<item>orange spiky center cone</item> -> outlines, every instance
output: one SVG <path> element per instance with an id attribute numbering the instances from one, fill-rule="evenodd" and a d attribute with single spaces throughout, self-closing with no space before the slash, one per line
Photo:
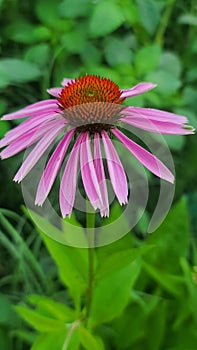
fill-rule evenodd
<path id="1" fill-rule="evenodd" d="M 123 108 L 121 105 L 124 100 L 121 96 L 121 92 L 118 86 L 109 79 L 91 75 L 86 75 L 71 82 L 63 88 L 58 99 L 60 109 L 65 117 L 71 125 L 77 128 L 77 131 L 90 131 L 91 133 L 100 132 L 103 130 L 110 130 L 120 117 L 120 113 Z"/>

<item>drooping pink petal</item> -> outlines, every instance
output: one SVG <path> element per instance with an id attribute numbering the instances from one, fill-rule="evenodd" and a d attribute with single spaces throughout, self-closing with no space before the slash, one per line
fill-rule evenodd
<path id="1" fill-rule="evenodd" d="M 79 159 L 80 147 L 81 142 L 83 138 L 83 134 L 80 134 L 77 139 L 71 152 L 64 171 L 63 174 L 60 185 L 60 191 L 59 195 L 60 201 L 60 207 L 63 218 L 67 216 L 70 217 L 73 207 L 75 199 L 77 180 L 77 172 Z"/>
<path id="2" fill-rule="evenodd" d="M 126 107 L 123 112 L 123 113 L 125 116 L 130 115 L 136 117 L 140 116 L 146 119 L 148 119 L 166 122 L 170 122 L 182 124 L 189 122 L 185 116 L 179 115 L 161 110 L 149 108 L 131 107 Z"/>
<path id="3" fill-rule="evenodd" d="M 74 81 L 76 79 L 64 78 L 61 83 L 62 86 L 64 87 L 68 85 L 68 83 L 70 83 Z"/>
<path id="4" fill-rule="evenodd" d="M 140 162 L 155 175 L 169 182 L 173 183 L 174 181 L 174 177 L 173 175 L 167 167 L 155 156 L 136 143 L 134 142 L 117 129 L 112 129 L 111 131 L 139 161 Z"/>
<path id="5" fill-rule="evenodd" d="M 90 146 L 90 139 L 89 132 L 84 133 L 84 138 L 81 144 L 80 153 L 80 162 L 82 178 L 85 190 L 90 201 L 92 205 L 95 210 L 98 208 L 101 209 L 103 205 L 102 199 L 101 195 L 98 181 L 95 169 Z"/>
<path id="6" fill-rule="evenodd" d="M 96 173 L 99 185 L 101 196 L 102 196 L 103 206 L 100 210 L 100 213 L 102 217 L 110 216 L 109 215 L 109 207 L 108 194 L 106 181 L 105 176 L 104 168 L 103 164 L 101 151 L 100 144 L 100 137 L 98 133 L 95 133 L 94 138 L 94 166 Z"/>
<path id="7" fill-rule="evenodd" d="M 18 119 L 31 116 L 37 115 L 42 112 L 43 113 L 44 112 L 45 114 L 49 112 L 57 112 L 58 110 L 57 101 L 55 100 L 46 100 L 44 101 L 38 102 L 28 106 L 18 111 L 8 114 L 4 115 L 2 118 L 2 120 L 11 120 Z"/>
<path id="8" fill-rule="evenodd" d="M 46 114 L 40 115 L 37 117 L 32 117 L 26 120 L 22 123 L 13 129 L 7 132 L 5 136 L 0 142 L 0 147 L 3 147 L 17 139 L 19 137 L 25 134 L 31 130 L 33 131 L 34 128 L 40 125 L 42 125 L 53 120 L 61 120 L 62 124 L 66 124 L 66 120 L 64 118 L 57 114 L 52 113 L 50 114 Z"/>
<path id="9" fill-rule="evenodd" d="M 55 88 L 51 88 L 47 89 L 47 92 L 51 95 L 55 97 L 59 97 L 60 93 L 61 95 L 62 87 L 53 87 Z"/>
<path id="10" fill-rule="evenodd" d="M 18 153 L 34 144 L 36 142 L 44 135 L 54 126 L 55 128 L 58 124 L 59 126 L 59 121 L 53 121 L 51 122 L 46 124 L 42 124 L 38 126 L 27 132 L 21 136 L 16 138 L 13 142 L 9 143 L 11 144 L 5 148 L 0 154 L 1 158 L 4 159 L 12 156 Z"/>
<path id="11" fill-rule="evenodd" d="M 40 140 L 29 154 L 18 171 L 14 178 L 14 181 L 19 182 L 26 176 L 38 161 L 46 150 L 64 128 L 65 126 L 61 124 L 61 125 L 58 124 L 54 129 L 54 127 L 49 131 L 48 132 L 46 136 L 45 136 Z"/>
<path id="12" fill-rule="evenodd" d="M 125 172 L 115 148 L 106 131 L 102 131 L 102 139 L 104 146 L 106 157 L 107 164 L 110 177 L 113 188 L 116 195 L 121 205 L 127 203 L 128 198 L 128 187 Z"/>
<path id="13" fill-rule="evenodd" d="M 194 134 L 194 128 L 190 129 L 184 128 L 181 124 L 177 123 L 168 122 L 164 122 L 148 119 L 143 118 L 139 117 L 128 116 L 120 119 L 122 121 L 133 126 L 147 131 L 161 134 L 184 135 L 190 134 Z"/>
<path id="14" fill-rule="evenodd" d="M 134 96 L 145 93 L 146 92 L 156 87 L 158 85 L 156 84 L 155 84 L 147 82 L 143 82 L 136 85 L 130 89 L 125 90 L 121 90 L 122 94 L 121 93 L 121 98 L 125 98 Z"/>
<path id="15" fill-rule="evenodd" d="M 74 130 L 69 130 L 63 138 L 58 145 L 50 158 L 44 171 L 38 186 L 35 203 L 37 205 L 42 205 L 47 197 L 51 189 L 56 177 L 62 163 L 67 150 L 74 133 Z"/>

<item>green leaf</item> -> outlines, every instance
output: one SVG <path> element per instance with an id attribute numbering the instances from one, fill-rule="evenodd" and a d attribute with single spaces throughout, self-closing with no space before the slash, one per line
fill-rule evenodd
<path id="1" fill-rule="evenodd" d="M 134 62 L 135 62 L 135 66 L 138 74 L 143 74 L 147 73 L 151 71 L 157 67 L 159 63 L 161 52 L 161 47 L 158 45 L 149 45 L 147 46 L 146 46 L 137 51 Z"/>
<path id="2" fill-rule="evenodd" d="M 48 28 L 44 26 L 40 25 L 36 25 L 36 26 L 27 22 L 23 19 L 19 20 L 17 20 L 17 21 L 10 24 L 6 29 L 6 34 L 8 38 L 16 42 L 24 44 L 36 43 L 37 42 L 50 39 L 51 34 Z"/>
<path id="3" fill-rule="evenodd" d="M 44 316 L 36 311 L 30 309 L 25 306 L 20 306 L 20 305 L 15 307 L 15 309 L 21 317 L 33 327 L 37 330 L 43 332 L 54 332 L 58 330 L 63 330 L 64 328 L 66 332 L 66 330 L 64 322 L 53 318 L 51 318 Z"/>
<path id="4" fill-rule="evenodd" d="M 94 336 L 86 329 L 82 326 L 80 326 L 79 329 L 79 338 L 81 343 L 86 350 L 105 350 L 104 345 L 100 338 Z"/>
<path id="5" fill-rule="evenodd" d="M 104 278 L 108 276 L 112 273 L 114 273 L 120 269 L 122 269 L 131 263 L 135 260 L 147 250 L 151 249 L 153 248 L 149 246 L 143 246 L 140 248 L 135 248 L 112 252 L 111 254 L 102 259 L 101 260 L 98 266 L 97 270 L 95 274 L 95 278 L 98 280 Z"/>
<path id="6" fill-rule="evenodd" d="M 105 258 L 99 265 L 95 274 L 96 279 L 100 279 L 104 278 L 114 272 L 118 270 L 123 268 L 136 259 L 139 254 L 139 250 L 136 248 L 132 248 L 134 249 L 130 249 L 124 250 L 120 252 L 116 252 L 113 254 Z"/>
<path id="7" fill-rule="evenodd" d="M 63 304 L 55 301 L 50 298 L 44 296 L 38 295 L 29 295 L 27 299 L 30 303 L 36 306 L 38 312 L 44 315 L 55 318 L 64 322 L 64 323 L 69 322 L 73 322 L 75 319 L 75 315 L 76 317 L 74 310 Z"/>
<path id="8" fill-rule="evenodd" d="M 62 220 L 63 230 L 61 231 L 51 224 L 45 219 L 34 212 L 33 211 L 29 211 L 31 217 L 36 224 L 41 235 L 52 257 L 56 263 L 59 269 L 59 273 L 60 277 L 63 282 L 70 290 L 70 292 L 73 297 L 75 301 L 76 307 L 79 305 L 80 297 L 86 289 L 87 282 L 88 258 L 87 249 L 79 248 L 72 247 L 67 245 L 68 241 L 67 238 L 70 234 L 71 239 L 75 234 L 74 225 L 68 220 Z M 84 233 L 80 226 L 76 226 L 77 232 L 81 238 L 83 243 Z M 59 239 L 66 244 L 62 244 L 57 241 Z M 53 237 L 54 239 L 49 238 Z"/>
<path id="9" fill-rule="evenodd" d="M 121 39 L 111 37 L 105 41 L 105 56 L 107 61 L 111 66 L 115 66 L 119 64 L 131 64 L 132 60 L 132 52 L 131 50 L 125 42 Z"/>
<path id="10" fill-rule="evenodd" d="M 136 246 L 136 240 L 134 235 L 129 230 L 128 224 L 126 221 L 125 217 L 123 215 L 123 220 L 120 224 L 120 228 L 125 222 L 125 226 L 126 227 L 122 226 L 123 229 L 128 229 L 128 233 L 119 239 L 110 244 L 103 246 L 99 247 L 97 250 L 97 255 L 100 262 L 102 262 L 110 256 L 117 252 L 121 252 L 133 247 L 134 246 Z M 117 202 L 111 209 L 111 215 L 107 218 L 105 219 L 104 224 L 107 225 L 112 221 L 113 223 L 113 219 L 112 219 L 115 214 L 119 216 L 121 212 L 121 208 L 119 204 Z M 102 226 L 101 229 L 102 231 Z"/>
<path id="11" fill-rule="evenodd" d="M 12 58 L 5 58 L 0 60 L 0 72 L 3 72 L 3 80 L 7 81 L 7 84 L 11 83 L 20 82 L 22 82 L 21 83 L 30 81 L 35 80 L 41 75 L 41 71 L 39 69 L 35 64 L 18 59 Z"/>
<path id="12" fill-rule="evenodd" d="M 139 15 L 139 13 L 137 5 L 133 1 L 127 0 L 126 1 L 124 0 L 124 2 L 122 1 L 121 3 L 122 11 L 124 15 L 125 19 L 125 21 L 132 25 L 136 25 L 135 24 L 140 22 Z"/>
<path id="13" fill-rule="evenodd" d="M 141 23 L 150 35 L 153 35 L 155 32 L 158 25 L 160 21 L 160 5 L 157 1 L 153 0 L 136 0 L 138 7 L 139 14 L 141 21 Z"/>
<path id="14" fill-rule="evenodd" d="M 61 13 L 59 9 L 59 1 L 49 0 L 37 0 L 36 3 L 35 8 L 37 17 L 42 23 L 46 24 L 46 27 L 50 27 L 53 29 L 50 36 L 58 30 L 62 31 L 64 34 L 67 29 L 70 29 L 70 25 L 61 18 Z"/>
<path id="15" fill-rule="evenodd" d="M 37 337 L 36 332 L 31 330 L 30 332 L 30 330 L 22 329 L 18 328 L 20 329 L 15 329 L 11 331 L 11 337 L 15 337 L 18 338 L 26 343 L 31 345 L 35 342 Z"/>
<path id="16" fill-rule="evenodd" d="M 190 238 L 189 218 L 188 215 L 187 204 L 184 197 L 173 207 L 172 207 L 168 215 L 164 221 L 148 238 L 147 243 L 156 246 L 152 250 L 150 255 L 145 256 L 147 262 L 151 262 L 156 268 L 157 266 L 163 271 L 175 274 L 180 271 L 179 261 L 181 257 L 186 257 L 188 253 Z"/>
<path id="17" fill-rule="evenodd" d="M 189 86 L 186 86 L 183 90 L 182 96 L 183 102 L 185 105 L 190 106 L 188 107 L 195 110 L 193 111 L 197 111 L 196 98 L 196 90 L 193 86 L 187 85 Z"/>
<path id="18" fill-rule="evenodd" d="M 65 284 L 69 288 L 72 295 L 77 304 L 81 295 L 85 292 L 87 285 L 87 250 L 73 247 L 69 247 L 51 239 L 45 235 L 41 235 L 51 255 L 55 261 L 59 269 L 59 273 L 62 280 Z"/>
<path id="19" fill-rule="evenodd" d="M 59 12 L 60 12 L 62 17 L 71 18 L 82 17 L 88 15 L 91 9 L 92 5 L 90 1 L 88 0 L 65 0 L 63 1 L 62 1 L 59 7 Z"/>
<path id="20" fill-rule="evenodd" d="M 180 16 L 178 21 L 180 24 L 184 24 L 189 25 L 197 26 L 197 16 L 194 15 L 189 13 L 185 13 L 187 14 L 184 14 Z"/>
<path id="21" fill-rule="evenodd" d="M 159 297 L 149 294 L 149 295 L 144 293 L 141 296 L 141 293 L 133 291 L 131 297 L 131 301 L 127 307 L 119 317 L 112 321 L 112 326 L 115 333 L 115 343 L 118 349 L 139 349 L 137 350 L 146 349 L 153 349 L 157 350 L 161 348 L 160 343 L 163 339 L 165 329 L 166 319 L 166 301 Z M 128 332 L 128 324 L 132 331 Z M 154 338 L 153 336 L 155 329 L 156 331 Z"/>
<path id="22" fill-rule="evenodd" d="M 131 289 L 135 282 L 139 274 L 141 268 L 141 264 L 139 258 L 125 267 L 116 271 L 112 273 L 106 277 L 96 282 L 94 290 L 93 297 L 90 314 L 90 322 L 91 326 L 95 326 L 104 322 L 107 322 L 118 316 L 126 306 L 129 300 Z"/>
<path id="23" fill-rule="evenodd" d="M 93 74 L 98 75 L 102 77 L 105 77 L 114 81 L 118 83 L 118 81 L 120 78 L 118 72 L 115 70 L 108 67 L 110 66 L 100 65 L 88 65 L 85 72 L 89 74 Z"/>
<path id="24" fill-rule="evenodd" d="M 41 334 L 31 348 L 31 350 L 54 350 L 54 344 L 55 346 L 55 350 L 61 350 L 63 349 L 63 345 L 66 337 L 67 331 L 65 330 L 66 331 L 53 332 Z"/>
<path id="25" fill-rule="evenodd" d="M 143 265 L 145 269 L 151 277 L 157 281 L 160 285 L 161 286 L 170 293 L 176 296 L 179 296 L 183 291 L 183 277 L 166 273 L 163 269 L 159 268 L 154 267 L 156 266 L 150 265 L 146 262 Z"/>
<path id="26" fill-rule="evenodd" d="M 167 52 L 163 52 L 161 55 L 159 66 L 159 70 L 163 70 L 176 77 L 179 78 L 181 73 L 181 63 L 180 59 L 177 55 L 172 52 L 171 52 L 165 51 Z"/>
<path id="27" fill-rule="evenodd" d="M 108 247 L 110 247 L 111 245 L 110 243 L 118 240 L 121 236 L 126 236 L 130 229 L 128 220 L 121 207 L 117 201 L 112 207 L 110 212 L 110 216 L 109 217 L 102 220 L 102 227 L 100 227 L 97 239 L 98 246 L 103 245 L 102 243 L 105 242 L 105 244 L 109 244 Z M 113 251 L 113 244 L 115 243 L 112 243 L 112 251 Z"/>
<path id="28" fill-rule="evenodd" d="M 181 151 L 181 148 L 182 150 L 185 144 L 186 140 L 186 138 L 182 135 L 175 135 L 177 136 L 171 135 L 162 135 L 167 143 L 170 149 L 174 150 L 175 151 Z"/>
<path id="29" fill-rule="evenodd" d="M 160 70 L 149 73 L 146 77 L 146 79 L 154 83 L 158 84 L 157 88 L 157 92 L 158 92 L 163 95 L 170 95 L 174 93 L 180 88 L 181 84 L 181 83 L 180 79 L 179 79 L 170 73 L 163 70 Z"/>
<path id="30" fill-rule="evenodd" d="M 197 306 L 197 285 L 196 280 L 194 284 L 193 271 L 191 271 L 191 267 L 186 258 L 181 258 L 181 265 L 185 279 L 186 284 L 187 292 L 186 302 L 187 308 L 186 307 L 187 312 L 190 311 L 197 325 L 197 312 L 196 314 Z M 177 324 L 174 326 L 177 327 Z"/>
<path id="31" fill-rule="evenodd" d="M 91 65 L 93 61 L 95 65 L 100 62 L 101 62 L 101 57 L 102 55 L 101 50 L 100 50 L 94 45 L 91 42 L 87 41 L 86 42 L 83 49 L 81 53 L 81 57 L 85 64 L 90 65 Z"/>
<path id="32" fill-rule="evenodd" d="M 28 48 L 24 56 L 25 60 L 35 63 L 37 65 L 42 68 L 42 67 L 45 68 L 49 60 L 50 56 L 50 49 L 48 44 L 43 43 L 41 44 L 35 45 Z"/>
<path id="33" fill-rule="evenodd" d="M 90 33 L 92 37 L 96 37 L 103 36 L 112 32 L 118 28 L 124 22 L 124 18 L 122 14 L 121 7 L 114 3 L 110 1 L 106 0 L 107 1 L 101 1 L 95 4 L 95 7 L 92 15 L 90 19 Z"/>
<path id="34" fill-rule="evenodd" d="M 62 43 L 69 52 L 74 53 L 80 53 L 84 48 L 86 40 L 85 36 L 83 32 L 74 31 L 70 33 L 66 33 L 66 34 L 62 36 Z"/>

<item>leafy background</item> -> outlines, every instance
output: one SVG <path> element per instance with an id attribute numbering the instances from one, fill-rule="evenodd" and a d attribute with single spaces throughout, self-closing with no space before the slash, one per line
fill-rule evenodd
<path id="1" fill-rule="evenodd" d="M 196 207 L 197 203 L 196 160 L 197 141 L 195 136 L 165 136 L 166 140 L 172 153 L 176 170 L 176 190 L 173 206 L 165 222 L 151 235 L 147 238 L 146 229 L 153 205 L 158 193 L 159 183 L 155 177 L 150 176 L 151 200 L 145 213 L 135 229 L 121 240 L 109 246 L 97 249 L 96 256 L 94 297 L 88 328 L 78 324 L 80 311 L 83 306 L 87 280 L 87 252 L 83 250 L 72 250 L 51 241 L 35 228 L 22 208 L 23 202 L 20 187 L 11 181 L 21 161 L 21 155 L 1 162 L 0 182 L 1 186 L 0 201 L 1 210 L 0 239 L 0 288 L 0 350 L 51 350 L 79 349 L 79 342 L 84 349 L 151 349 L 195 350 L 197 342 L 197 295 L 195 267 L 197 263 L 196 241 L 197 233 Z M 186 115 L 193 126 L 197 126 L 196 112 L 197 76 L 197 6 L 195 0 L 96 0 L 37 0 L 33 2 L 22 0 L 0 0 L 1 31 L 0 36 L 0 115 L 47 97 L 46 88 L 59 85 L 63 77 L 73 78 L 86 73 L 109 77 L 123 88 L 128 88 L 140 81 L 151 81 L 158 84 L 158 88 L 144 95 L 133 98 L 129 103 L 133 105 L 158 108 Z M 0 138 L 8 130 L 15 126 L 15 122 L 0 121 Z M 111 215 L 112 219 L 120 214 L 120 208 L 114 204 Z M 19 314 L 30 324 L 21 321 Z M 71 339 L 67 345 L 65 338 Z M 14 311 L 13 305 L 18 305 Z"/>

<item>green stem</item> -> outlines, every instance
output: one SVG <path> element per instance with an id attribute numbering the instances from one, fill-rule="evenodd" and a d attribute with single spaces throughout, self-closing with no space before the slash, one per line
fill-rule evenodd
<path id="1" fill-rule="evenodd" d="M 94 249 L 95 241 L 94 243 L 95 237 L 95 213 L 93 212 L 89 202 L 87 202 L 86 222 L 86 226 L 88 230 L 87 232 L 88 246 L 88 285 L 86 299 L 86 307 L 85 324 L 87 325 L 91 307 L 93 291 L 94 275 Z"/>
<path id="2" fill-rule="evenodd" d="M 161 19 L 160 25 L 157 32 L 155 39 L 155 42 L 159 44 L 162 44 L 164 35 L 165 33 L 166 27 L 167 29 L 168 24 L 171 14 L 175 0 L 168 0 L 168 2 L 165 10 L 163 15 Z"/>
<path id="3" fill-rule="evenodd" d="M 65 341 L 63 345 L 62 350 L 67 350 L 72 337 L 74 332 L 75 332 L 75 330 L 80 324 L 80 320 L 76 320 L 72 325 L 66 337 Z"/>

